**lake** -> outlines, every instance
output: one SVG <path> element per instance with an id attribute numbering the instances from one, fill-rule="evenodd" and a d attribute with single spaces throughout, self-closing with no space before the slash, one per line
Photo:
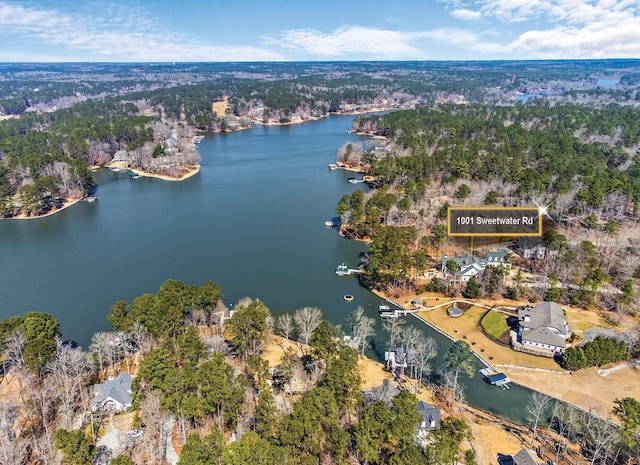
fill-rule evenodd
<path id="1" fill-rule="evenodd" d="M 0 221 L 0 247 L 3 259 L 0 268 L 0 319 L 34 310 L 51 313 L 59 319 L 64 336 L 86 347 L 93 332 L 111 329 L 105 317 L 116 300 L 130 300 L 144 293 L 155 293 L 164 281 L 171 278 L 199 286 L 208 279 L 222 286 L 225 304 L 233 304 L 245 296 L 261 299 L 276 316 L 306 306 L 320 307 L 328 320 L 340 325 L 359 304 L 375 319 L 381 300 L 357 283 L 354 277 L 336 277 L 334 270 L 343 261 L 356 268 L 366 245 L 339 237 L 335 228 L 325 227 L 324 222 L 332 219 L 340 196 L 366 186 L 346 182 L 354 173 L 328 170 L 342 144 L 367 139 L 348 132 L 353 116 L 335 116 L 292 126 L 260 126 L 236 133 L 207 135 L 198 146 L 203 165 L 200 174 L 179 183 L 150 178 L 133 179 L 124 172 L 115 173 L 105 170 L 96 173 L 98 201 L 91 203 L 82 202 L 49 218 Z M 506 391 L 487 385 L 478 374 L 466 383 L 468 403 L 523 422 L 524 406 L 531 391 L 518 386 Z M 451 342 L 409 316 L 409 324 L 417 325 L 439 342 L 441 356 Z M 375 347 L 383 348 L 385 337 L 378 324 Z M 351 303 L 344 300 L 345 293 L 355 296 Z"/>

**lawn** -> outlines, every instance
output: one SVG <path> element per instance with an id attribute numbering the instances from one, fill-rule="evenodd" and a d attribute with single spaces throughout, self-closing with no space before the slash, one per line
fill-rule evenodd
<path id="1" fill-rule="evenodd" d="M 496 339 L 500 339 L 500 338 L 504 332 L 510 329 L 507 323 L 507 316 L 503 313 L 495 311 L 490 311 L 484 318 L 481 322 L 481 325 L 484 329 L 486 331 Z"/>

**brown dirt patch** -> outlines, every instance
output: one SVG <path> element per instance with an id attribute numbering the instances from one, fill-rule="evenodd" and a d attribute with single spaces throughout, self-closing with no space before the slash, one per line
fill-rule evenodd
<path id="1" fill-rule="evenodd" d="M 224 97 L 223 101 L 219 101 L 213 102 L 212 107 L 212 112 L 216 113 L 216 115 L 220 117 L 225 116 L 227 111 L 229 107 L 228 102 L 228 97 Z"/>

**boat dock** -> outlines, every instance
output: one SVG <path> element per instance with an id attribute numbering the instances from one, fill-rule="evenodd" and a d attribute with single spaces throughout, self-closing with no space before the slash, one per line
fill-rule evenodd
<path id="1" fill-rule="evenodd" d="M 379 314 L 380 318 L 385 319 L 392 318 L 396 318 L 400 316 L 404 316 L 413 312 L 400 308 L 392 308 L 388 305 L 379 305 Z"/>
<path id="2" fill-rule="evenodd" d="M 487 382 L 491 384 L 502 388 L 503 389 L 509 389 L 511 381 L 504 373 L 497 372 L 490 368 L 484 368 L 479 371 L 484 377 Z"/>
<path id="3" fill-rule="evenodd" d="M 359 274 L 364 272 L 364 270 L 359 268 L 358 269 L 354 269 L 348 268 L 347 264 L 343 262 L 342 264 L 337 267 L 335 271 L 336 275 L 341 276 L 345 276 L 353 274 Z"/>

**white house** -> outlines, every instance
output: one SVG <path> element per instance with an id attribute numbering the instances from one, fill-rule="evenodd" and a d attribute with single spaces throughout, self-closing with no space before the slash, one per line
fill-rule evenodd
<path id="1" fill-rule="evenodd" d="M 518 310 L 518 321 L 517 342 L 521 344 L 523 348 L 540 352 L 546 355 L 552 355 L 563 352 L 566 346 L 566 340 L 571 336 L 571 329 L 567 322 L 564 312 L 560 306 L 553 302 L 543 302 L 531 307 L 523 307 Z"/>

